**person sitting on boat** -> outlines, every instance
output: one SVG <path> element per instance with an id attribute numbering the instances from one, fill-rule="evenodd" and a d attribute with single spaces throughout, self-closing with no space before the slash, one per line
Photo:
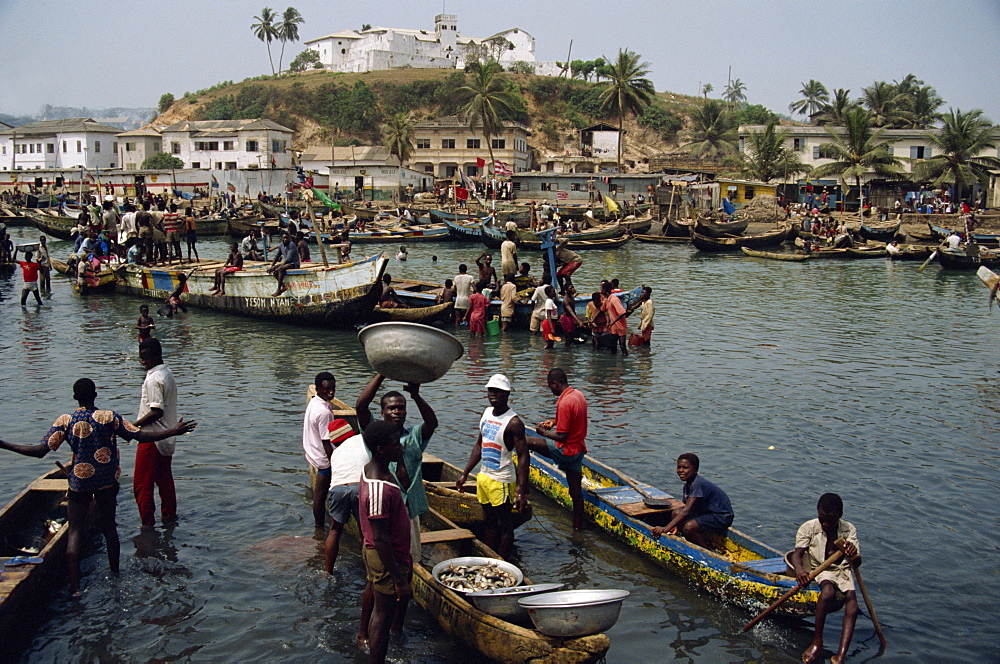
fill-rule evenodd
<path id="1" fill-rule="evenodd" d="M 277 249 L 277 253 L 271 265 L 267 271 L 275 276 L 278 284 L 278 289 L 271 296 L 276 297 L 285 292 L 287 288 L 284 284 L 285 275 L 288 270 L 300 268 L 299 252 L 295 244 L 291 241 L 291 237 L 288 232 L 283 232 L 281 243 Z"/>
<path id="2" fill-rule="evenodd" d="M 845 661 L 859 611 L 854 583 L 850 572 L 851 565 L 861 565 L 860 548 L 856 528 L 850 523 L 843 520 L 843 501 L 837 493 L 826 493 L 821 496 L 817 504 L 817 518 L 803 523 L 797 531 L 794 551 L 785 558 L 792 568 L 799 583 L 807 583 L 810 572 L 839 550 L 834 542 L 841 538 L 846 540 L 843 550 L 848 560 L 841 559 L 816 576 L 815 581 L 820 585 L 821 591 L 815 614 L 815 635 L 812 643 L 802 655 L 802 662 L 816 662 L 823 647 L 823 635 L 826 614 L 843 606 L 845 611 L 838 652 L 830 661 L 837 663 Z"/>
<path id="3" fill-rule="evenodd" d="M 488 404 L 480 419 L 478 435 L 463 473 L 454 487 L 461 492 L 468 477 L 477 464 L 482 464 L 476 478 L 476 495 L 484 513 L 485 529 L 484 542 L 506 559 L 513 551 L 514 529 L 512 512 L 520 512 L 528 507 L 528 471 L 530 458 L 526 440 L 524 423 L 508 404 L 512 385 L 506 376 L 498 373 L 492 376 L 486 385 Z M 511 452 L 517 453 L 516 468 Z"/>
<path id="4" fill-rule="evenodd" d="M 900 248 L 899 243 L 895 240 L 891 240 L 886 246 L 886 250 L 889 255 L 897 255 L 903 252 Z"/>
<path id="5" fill-rule="evenodd" d="M 389 273 L 384 273 L 382 280 L 382 290 L 379 301 L 378 306 L 382 308 L 408 308 L 399 298 L 395 290 L 391 285 L 392 278 Z"/>
<path id="6" fill-rule="evenodd" d="M 187 290 L 187 274 L 182 273 L 178 275 L 178 285 L 170 294 L 166 299 L 166 303 L 169 309 L 166 316 L 171 319 L 176 313 L 178 309 L 185 313 L 188 311 L 181 299 L 181 294 Z"/>
<path id="7" fill-rule="evenodd" d="M 95 384 L 90 378 L 81 378 L 73 384 L 73 397 L 80 406 L 71 414 L 64 414 L 57 418 L 38 444 L 32 445 L 10 443 L 0 440 L 0 448 L 40 459 L 66 442 L 73 452 L 72 463 L 68 468 L 67 519 L 69 527 L 66 548 L 71 594 L 79 596 L 80 548 L 88 528 L 88 516 L 92 503 L 96 503 L 97 524 L 104 535 L 110 570 L 113 575 L 119 575 L 120 544 L 115 520 L 119 487 L 118 478 L 120 473 L 117 437 L 142 443 L 150 443 L 189 433 L 197 426 L 197 422 L 179 419 L 175 426 L 158 431 L 142 431 L 113 410 L 97 410 L 95 404 L 97 393 Z"/>
<path id="8" fill-rule="evenodd" d="M 514 277 L 515 284 L 519 293 L 526 290 L 535 288 L 539 285 L 534 277 L 530 274 L 530 264 L 526 262 L 521 262 L 516 275 Z"/>
<path id="9" fill-rule="evenodd" d="M 242 270 L 244 261 L 243 257 L 239 251 L 237 243 L 233 242 L 230 246 L 230 253 L 223 267 L 219 268 L 215 271 L 215 281 L 213 286 L 208 292 L 213 292 L 217 295 L 225 295 L 225 279 L 227 274 Z"/>
<path id="10" fill-rule="evenodd" d="M 303 232 L 299 231 L 296 235 L 296 246 L 299 256 L 300 264 L 306 262 L 311 262 L 311 257 L 309 247 Z"/>
<path id="11" fill-rule="evenodd" d="M 962 239 L 960 235 L 956 231 L 952 231 L 950 235 L 947 236 L 946 240 L 949 250 L 956 250 L 960 247 Z"/>
<path id="12" fill-rule="evenodd" d="M 733 524 L 734 514 L 729 497 L 715 484 L 698 475 L 700 461 L 696 454 L 684 453 L 677 458 L 676 474 L 684 482 L 683 495 L 683 505 L 674 510 L 672 519 L 667 525 L 653 528 L 651 533 L 657 538 L 664 534 L 675 535 L 679 533 L 692 543 L 703 548 L 710 548 L 705 537 L 705 533 L 710 533 L 724 535 L 727 529 Z"/>
<path id="13" fill-rule="evenodd" d="M 566 287 L 572 285 L 572 274 L 582 266 L 582 259 L 580 255 L 567 247 L 567 240 L 563 239 L 558 241 L 554 252 L 557 264 L 557 278 L 560 292 L 565 292 Z"/>

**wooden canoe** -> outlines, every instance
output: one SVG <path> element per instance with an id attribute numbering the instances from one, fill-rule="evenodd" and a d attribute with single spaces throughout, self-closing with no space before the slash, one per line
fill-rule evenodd
<path id="1" fill-rule="evenodd" d="M 825 248 L 816 249 L 809 252 L 810 256 L 815 259 L 850 258 L 846 248 L 828 247 L 823 247 Z"/>
<path id="2" fill-rule="evenodd" d="M 937 260 L 944 269 L 968 270 L 977 270 L 982 266 L 989 268 L 1000 268 L 1000 250 L 981 249 L 976 245 L 970 245 L 976 249 L 970 252 L 965 246 L 955 250 L 941 249 L 937 251 Z"/>
<path id="3" fill-rule="evenodd" d="M 742 252 L 748 256 L 773 260 L 799 262 L 809 259 L 810 255 L 806 253 L 774 252 L 751 249 L 747 247 L 741 247 Z"/>
<path id="4" fill-rule="evenodd" d="M 859 230 L 860 235 L 867 240 L 884 242 L 888 242 L 894 239 L 899 230 L 901 225 L 901 221 L 897 221 L 896 223 L 892 224 L 876 226 L 872 225 L 861 224 Z"/>
<path id="5" fill-rule="evenodd" d="M 640 242 L 651 243 L 678 244 L 685 244 L 690 243 L 690 235 L 682 236 L 666 236 L 642 234 L 635 234 L 632 236 Z"/>
<path id="6" fill-rule="evenodd" d="M 746 235 L 735 237 L 717 238 L 706 236 L 696 232 L 692 233 L 691 240 L 695 247 L 701 251 L 713 252 L 728 251 L 739 251 L 741 247 L 758 248 L 779 245 L 786 240 L 793 238 L 797 231 L 793 225 L 786 225 L 780 228 L 757 235 Z"/>
<path id="7" fill-rule="evenodd" d="M 1000 285 L 1000 276 L 985 266 L 980 266 L 977 271 L 977 275 L 987 288 L 990 289 L 993 294 L 993 298 L 1000 302 L 1000 290 L 998 290 L 998 285 Z"/>
<path id="8" fill-rule="evenodd" d="M 485 522 L 482 507 L 476 496 L 476 476 L 470 476 L 463 487 L 462 493 L 454 489 L 455 483 L 460 477 L 463 470 L 440 458 L 425 452 L 422 463 L 422 474 L 429 505 L 435 510 L 458 525 L 472 529 L 480 533 Z M 519 513 L 512 513 L 515 530 L 531 519 L 531 509 Z"/>
<path id="9" fill-rule="evenodd" d="M 254 230 L 259 230 L 262 234 L 273 235 L 279 232 L 281 228 L 281 223 L 277 220 L 264 220 L 263 215 L 254 215 L 250 216 L 229 218 L 227 221 L 229 235 L 238 238 L 243 238 Z"/>
<path id="10" fill-rule="evenodd" d="M 467 221 L 465 220 L 444 219 L 443 222 L 447 227 L 452 238 L 460 240 L 480 241 L 482 233 L 482 221 L 477 219 Z"/>
<path id="11" fill-rule="evenodd" d="M 420 307 L 396 308 L 386 308 L 375 306 L 369 318 L 370 322 L 402 322 L 429 323 L 449 317 L 453 308 L 453 302 Z"/>
<path id="12" fill-rule="evenodd" d="M 682 220 L 667 219 L 664 224 L 663 233 L 667 236 L 689 239 L 694 225 L 694 220 Z"/>
<path id="13" fill-rule="evenodd" d="M 58 273 L 69 276 L 74 279 L 74 289 L 78 291 L 81 295 L 98 292 L 113 291 L 115 287 L 116 277 L 115 270 L 108 268 L 102 269 L 95 276 L 97 282 L 83 283 L 78 279 L 75 266 L 71 267 L 69 264 L 54 257 L 50 257 L 50 261 L 52 266 Z"/>
<path id="14" fill-rule="evenodd" d="M 671 517 L 670 508 L 648 508 L 644 501 L 650 498 L 677 506 L 681 503 L 668 494 L 648 484 L 635 480 L 588 455 L 584 457 L 583 476 L 585 513 L 595 524 L 643 555 L 693 584 L 706 590 L 726 601 L 755 612 L 764 608 L 796 585 L 795 579 L 784 574 L 786 567 L 782 552 L 729 527 L 726 536 L 708 535 L 712 550 L 700 547 L 679 536 L 663 535 L 658 538 L 652 535 L 652 527 L 666 525 Z M 531 457 L 530 478 L 534 487 L 568 509 L 572 506 L 564 473 L 549 460 L 534 453 Z M 778 614 L 803 617 L 813 614 L 819 595 L 819 585 L 813 584 L 795 595 L 776 610 Z"/>
<path id="15" fill-rule="evenodd" d="M 852 247 L 845 248 L 849 257 L 862 259 L 885 258 L 888 254 L 884 247 L 874 248 Z"/>
<path id="16" fill-rule="evenodd" d="M 620 223 L 616 221 L 598 226 L 579 233 L 567 234 L 560 237 L 572 242 L 578 241 L 617 238 L 624 234 L 625 230 Z M 502 243 L 506 238 L 506 231 L 503 227 L 492 223 L 488 220 L 483 220 L 481 239 L 486 246 L 495 249 L 499 249 Z M 540 249 L 541 243 L 536 234 L 530 230 L 520 229 L 516 231 L 518 247 L 529 249 Z"/>
<path id="17" fill-rule="evenodd" d="M 467 601 L 464 596 L 437 582 L 430 572 L 435 564 L 455 557 L 472 556 L 499 558 L 497 554 L 465 529 L 432 510 L 421 516 L 422 557 L 420 561 L 414 561 L 411 583 L 414 600 L 436 620 L 442 629 L 453 638 L 472 648 L 479 656 L 469 656 L 470 661 L 481 657 L 498 662 L 520 662 L 564 664 L 601 661 L 611 643 L 605 634 L 565 639 L 545 636 L 536 630 L 520 626 L 486 614 Z M 530 584 L 531 580 L 524 578 L 524 584 Z"/>
<path id="18" fill-rule="evenodd" d="M 69 217 L 62 217 L 42 214 L 35 212 L 26 211 L 27 216 L 35 227 L 40 231 L 58 239 L 65 240 L 72 240 L 73 236 L 72 229 L 77 226 L 78 222 L 76 219 Z"/>
<path id="19" fill-rule="evenodd" d="M 705 218 L 695 218 L 693 225 L 693 231 L 701 235 L 710 237 L 719 238 L 742 235 L 745 232 L 750 222 L 749 218 L 728 222 L 720 222 Z"/>
<path id="20" fill-rule="evenodd" d="M 417 225 L 406 227 L 381 227 L 366 231 L 350 231 L 349 236 L 352 243 L 363 244 L 379 243 L 392 244 L 448 240 L 450 236 L 448 227 L 444 223 L 421 226 Z"/>
<path id="21" fill-rule="evenodd" d="M 35 480 L 0 511 L 0 564 L 16 556 L 32 555 L 43 558 L 44 562 L 34 565 L 0 568 L 0 632 L 3 636 L 3 660 L 16 661 L 16 654 L 29 644 L 35 627 L 45 618 L 44 611 L 56 588 L 62 585 L 67 577 L 66 550 L 68 531 L 66 520 L 66 498 L 68 483 L 62 470 L 57 468 Z M 49 529 L 53 519 L 62 524 Z"/>

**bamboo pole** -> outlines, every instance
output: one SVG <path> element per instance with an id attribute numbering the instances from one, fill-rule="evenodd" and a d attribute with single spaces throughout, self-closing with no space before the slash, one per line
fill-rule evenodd
<path id="1" fill-rule="evenodd" d="M 316 220 L 314 215 L 310 197 L 306 197 L 306 203 L 307 213 L 312 224 L 317 240 L 324 267 L 328 267 L 329 265 L 323 240 L 322 230 L 322 226 L 319 221 Z"/>

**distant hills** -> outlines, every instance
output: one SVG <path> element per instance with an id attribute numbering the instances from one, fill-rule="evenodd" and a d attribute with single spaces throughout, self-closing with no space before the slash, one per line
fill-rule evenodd
<path id="1" fill-rule="evenodd" d="M 111 126 L 119 127 L 124 131 L 138 128 L 147 124 L 156 114 L 156 108 L 125 108 L 121 107 L 103 108 L 97 108 L 62 106 L 54 106 L 46 104 L 36 116 L 18 116 L 0 113 L 0 122 L 16 127 L 40 120 L 51 120 L 81 117 L 88 117 Z"/>

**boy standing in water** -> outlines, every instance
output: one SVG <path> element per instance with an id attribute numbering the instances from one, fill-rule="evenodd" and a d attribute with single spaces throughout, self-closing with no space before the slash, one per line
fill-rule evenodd
<path id="1" fill-rule="evenodd" d="M 140 315 L 135 326 L 138 331 L 138 338 L 139 342 L 151 337 L 151 332 L 155 327 L 155 322 L 149 314 L 149 307 L 146 305 L 140 305 Z"/>
<path id="2" fill-rule="evenodd" d="M 844 661 L 852 639 L 859 609 L 850 568 L 851 564 L 861 565 L 856 527 L 841 518 L 843 514 L 843 501 L 837 493 L 826 493 L 821 496 L 817 504 L 818 518 L 802 523 L 796 534 L 796 547 L 790 557 L 797 581 L 805 584 L 809 573 L 837 551 L 835 541 L 840 538 L 847 540 L 843 550 L 850 562 L 843 558 L 819 574 L 815 580 L 821 587 L 820 597 L 816 608 L 814 641 L 802 655 L 802 662 L 816 662 L 823 647 L 823 632 L 827 613 L 838 610 L 843 605 L 845 610 L 838 653 L 830 660 L 836 664 Z"/>

